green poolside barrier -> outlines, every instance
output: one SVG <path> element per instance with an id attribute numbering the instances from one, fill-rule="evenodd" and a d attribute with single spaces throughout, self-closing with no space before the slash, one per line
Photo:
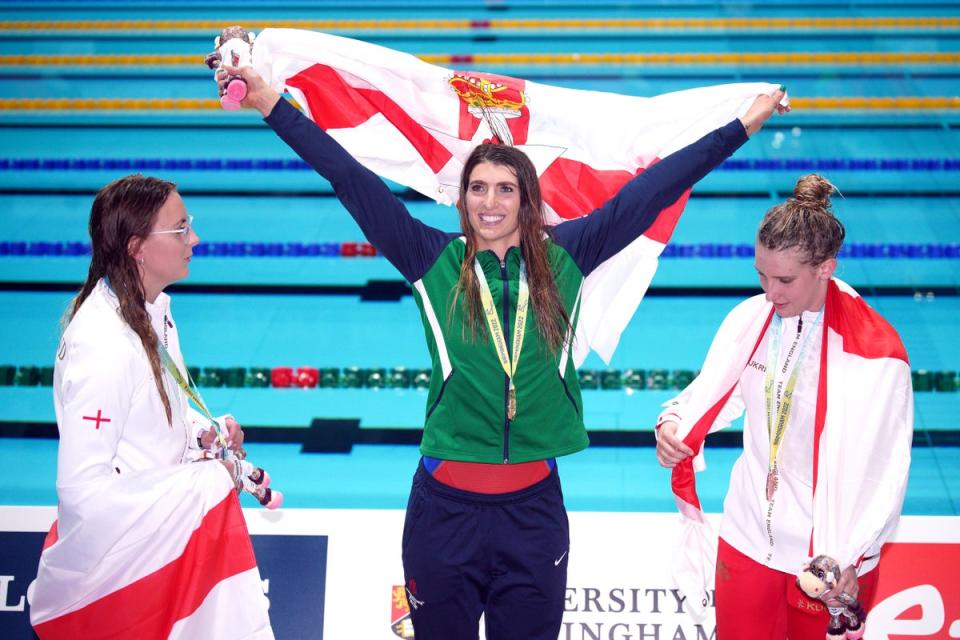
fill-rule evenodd
<path id="1" fill-rule="evenodd" d="M 188 372 L 200 387 L 255 388 L 396 389 L 429 389 L 432 373 L 430 369 L 413 369 L 405 367 L 332 367 L 316 368 L 306 367 L 189 367 Z M 637 391 L 642 390 L 673 391 L 685 389 L 700 372 L 688 369 L 668 369 L 610 368 L 604 370 L 580 369 L 577 373 L 581 389 L 614 391 L 621 390 Z M 0 386 L 53 386 L 54 366 L 0 365 Z M 914 392 L 956 393 L 960 389 L 960 373 L 948 370 L 936 371 L 917 369 L 912 371 Z"/>

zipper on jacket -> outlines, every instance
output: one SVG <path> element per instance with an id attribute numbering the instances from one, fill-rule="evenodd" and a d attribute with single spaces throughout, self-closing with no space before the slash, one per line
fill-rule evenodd
<path id="1" fill-rule="evenodd" d="M 509 287 L 509 281 L 506 266 L 506 259 L 500 261 L 501 278 L 503 283 L 503 324 L 504 340 L 506 344 L 508 358 L 512 361 L 511 344 L 511 339 L 512 335 L 509 324 L 509 308 L 510 304 Z M 503 464 L 509 464 L 509 447 L 508 442 L 510 425 L 509 410 L 509 398 L 510 378 L 505 372 L 504 405 L 504 428 L 503 451 Z"/>

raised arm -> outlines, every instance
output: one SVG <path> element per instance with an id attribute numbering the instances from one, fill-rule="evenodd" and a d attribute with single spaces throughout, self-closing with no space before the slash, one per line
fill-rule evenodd
<path id="1" fill-rule="evenodd" d="M 247 96 L 241 105 L 259 110 L 269 126 L 306 162 L 331 183 L 338 198 L 356 221 L 367 239 L 411 282 L 419 280 L 451 239 L 451 235 L 429 226 L 412 217 L 402 203 L 376 174 L 364 167 L 331 137 L 267 85 L 251 67 L 241 69 L 226 69 L 233 75 L 242 75 L 248 85 Z"/>
<path id="2" fill-rule="evenodd" d="M 782 112 L 788 109 L 779 105 L 785 93 L 779 90 L 770 96 L 759 95 L 745 115 L 706 135 L 699 140 L 671 154 L 624 185 L 616 195 L 590 215 L 559 224 L 553 230 L 555 240 L 569 252 L 585 275 L 635 240 L 651 226 L 661 211 L 678 200 L 682 194 L 736 151 L 754 133 L 759 130 L 774 111 Z"/>

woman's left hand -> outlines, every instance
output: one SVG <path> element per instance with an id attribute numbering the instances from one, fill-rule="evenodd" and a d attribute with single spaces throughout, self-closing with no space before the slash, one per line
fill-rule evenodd
<path id="1" fill-rule="evenodd" d="M 228 448 L 241 459 L 245 458 L 246 453 L 243 448 L 244 434 L 240 425 L 232 416 L 225 417 L 225 425 L 227 429 L 226 439 Z"/>
<path id="2" fill-rule="evenodd" d="M 785 87 L 783 85 L 771 95 L 760 94 L 754 101 L 748 110 L 740 119 L 745 129 L 748 136 L 752 135 L 758 131 L 774 112 L 782 114 L 790 111 L 790 107 L 782 105 L 781 102 L 785 95 Z"/>
<path id="3" fill-rule="evenodd" d="M 227 442 L 227 446 L 238 458 L 245 459 L 246 453 L 243 448 L 244 434 L 240 425 L 231 415 L 224 418 L 224 425 L 226 429 L 225 437 Z M 201 444 L 204 449 L 208 449 L 216 442 L 216 430 L 212 428 L 205 430 L 201 436 Z"/>

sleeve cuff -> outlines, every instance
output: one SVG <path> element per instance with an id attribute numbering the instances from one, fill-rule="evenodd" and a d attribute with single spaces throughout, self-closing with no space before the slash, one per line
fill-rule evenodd
<path id="1" fill-rule="evenodd" d="M 280 100 L 275 104 L 270 114 L 262 119 L 272 128 L 276 128 L 290 122 L 300 113 L 288 100 L 281 96 Z"/>

